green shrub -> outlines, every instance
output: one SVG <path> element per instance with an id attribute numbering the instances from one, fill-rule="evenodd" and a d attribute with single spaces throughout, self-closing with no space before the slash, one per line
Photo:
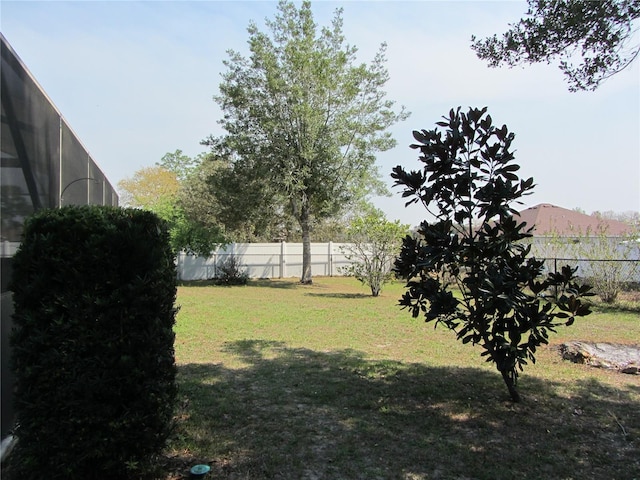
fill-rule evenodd
<path id="1" fill-rule="evenodd" d="M 393 222 L 387 220 L 383 212 L 377 209 L 373 209 L 360 216 L 353 218 L 347 228 L 346 232 L 348 243 L 340 248 L 346 259 L 352 263 L 339 269 L 343 274 L 353 276 L 362 283 L 370 287 L 372 296 L 376 297 L 380 294 L 382 287 L 394 277 L 392 270 L 393 265 L 402 244 L 403 237 L 409 233 L 409 225 L 403 225 L 397 220 Z"/>
<path id="2" fill-rule="evenodd" d="M 229 255 L 222 258 L 216 265 L 217 275 L 215 281 L 216 284 L 221 285 L 247 285 L 249 276 L 247 272 L 245 266 L 241 264 L 240 259 L 234 255 Z"/>
<path id="3" fill-rule="evenodd" d="M 15 307 L 12 360 L 16 381 L 17 446 L 10 458 L 12 475 L 19 479 L 40 478 L 56 479 L 129 478 L 163 447 L 171 426 L 176 394 L 173 326 L 175 321 L 176 271 L 165 224 L 150 212 L 110 207 L 84 206 L 41 211 L 26 220 L 22 244 L 15 256 L 12 286 Z"/>

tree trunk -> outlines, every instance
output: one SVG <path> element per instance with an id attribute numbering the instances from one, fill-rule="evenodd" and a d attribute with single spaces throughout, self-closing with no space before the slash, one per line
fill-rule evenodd
<path id="1" fill-rule="evenodd" d="M 520 396 L 517 390 L 513 374 L 509 371 L 501 371 L 502 376 L 511 396 L 512 400 L 517 403 L 521 400 Z"/>
<path id="2" fill-rule="evenodd" d="M 309 211 L 307 205 L 303 205 L 301 209 L 300 222 L 302 232 L 303 256 L 302 277 L 301 275 L 300 283 L 305 284 L 312 284 L 311 258 L 310 231 Z"/>

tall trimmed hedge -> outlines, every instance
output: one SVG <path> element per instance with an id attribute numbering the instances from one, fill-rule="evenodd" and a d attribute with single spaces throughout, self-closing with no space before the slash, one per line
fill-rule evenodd
<path id="1" fill-rule="evenodd" d="M 153 455 L 161 450 L 170 431 L 176 395 L 173 326 L 175 322 L 176 275 L 174 259 L 164 223 L 150 212 L 113 207 L 74 206 L 38 212 L 26 220 L 22 245 L 15 256 L 12 282 L 15 310 L 12 338 L 12 363 L 16 379 L 17 446 L 10 457 L 12 474 L 17 478 L 80 479 L 132 478 Z"/>

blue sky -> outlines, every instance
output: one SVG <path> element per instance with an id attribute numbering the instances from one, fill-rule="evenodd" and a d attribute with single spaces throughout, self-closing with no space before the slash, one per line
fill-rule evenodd
<path id="1" fill-rule="evenodd" d="M 413 130 L 429 129 L 453 107 L 488 107 L 495 123 L 507 125 L 516 135 L 514 146 L 522 177 L 534 176 L 537 186 L 533 195 L 526 197 L 524 207 L 544 202 L 591 212 L 640 210 L 640 62 L 604 83 L 596 92 L 570 93 L 556 65 L 539 65 L 510 69 L 489 69 L 469 48 L 471 35 L 480 37 L 502 32 L 526 11 L 525 1 L 380 1 L 312 2 L 317 24 L 328 25 L 335 9 L 342 6 L 346 40 L 359 48 L 358 61 L 370 62 L 382 41 L 388 43 L 389 97 L 413 113 L 410 118 L 391 129 L 399 146 L 378 156 L 378 167 L 391 187 L 390 170 L 396 165 L 419 169 L 416 152 L 410 149 Z M 104 2 L 60 1 L 37 2 L 1 0 L 0 27 L 4 35 L 67 120 L 100 167 L 114 185 L 141 168 L 154 165 L 166 153 L 179 149 L 192 156 L 205 151 L 199 142 L 210 134 L 222 134 L 216 122 L 221 114 L 212 97 L 217 93 L 227 49 L 247 53 L 247 24 L 252 19 L 260 26 L 276 12 L 276 1 L 108 1 Z M 392 189 L 392 196 L 376 199 L 374 203 L 391 218 L 416 226 L 426 215 L 420 207 L 405 208 L 399 189 Z"/>

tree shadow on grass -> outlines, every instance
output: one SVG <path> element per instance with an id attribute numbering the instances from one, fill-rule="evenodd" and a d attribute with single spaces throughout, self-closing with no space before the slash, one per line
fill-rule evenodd
<path id="1" fill-rule="evenodd" d="M 238 357 L 247 363 L 254 364 L 263 360 L 264 358 L 264 352 L 270 349 L 275 349 L 280 350 L 285 349 L 286 344 L 284 342 L 271 340 L 238 340 L 233 342 L 229 342 L 225 344 L 223 351 L 231 353 Z"/>
<path id="2" fill-rule="evenodd" d="M 215 279 L 209 279 L 207 280 L 180 280 L 176 283 L 178 287 L 208 287 L 217 286 Z"/>
<path id="3" fill-rule="evenodd" d="M 260 279 L 250 279 L 248 285 L 255 287 L 269 288 L 280 289 L 294 289 L 297 287 L 301 286 L 300 282 L 292 279 L 290 280 L 282 280 Z"/>
<path id="4" fill-rule="evenodd" d="M 250 279 L 247 281 L 247 285 L 229 285 L 219 284 L 217 279 L 208 279 L 206 280 L 182 280 L 178 282 L 178 287 L 208 287 L 231 288 L 242 288 L 246 286 L 280 289 L 293 289 L 300 285 L 300 282 L 290 281 L 276 281 L 269 279 Z"/>
<path id="5" fill-rule="evenodd" d="M 347 299 L 358 299 L 373 298 L 371 294 L 359 293 L 305 293 L 305 296 L 318 297 L 332 298 Z"/>
<path id="6" fill-rule="evenodd" d="M 368 359 L 359 351 L 320 352 L 301 348 L 288 348 L 283 343 L 256 339 L 229 343 L 225 348 L 248 364 L 246 368 L 228 369 L 221 365 L 189 364 L 178 367 L 182 405 L 171 449 L 183 453 L 183 461 L 210 463 L 213 478 L 238 479 L 536 479 L 544 478 L 627 479 L 640 477 L 640 463 L 637 455 L 640 432 L 640 397 L 634 388 L 617 389 L 594 380 L 580 380 L 571 385 L 542 382 L 536 378 L 522 377 L 520 388 L 525 402 L 512 404 L 498 374 L 486 369 L 443 367 Z"/>

